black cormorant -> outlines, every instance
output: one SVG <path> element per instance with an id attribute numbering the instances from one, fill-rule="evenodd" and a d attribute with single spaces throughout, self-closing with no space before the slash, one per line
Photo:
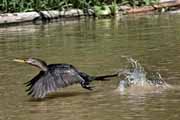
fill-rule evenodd
<path id="1" fill-rule="evenodd" d="M 55 92 L 58 88 L 62 88 L 76 83 L 80 83 L 83 88 L 90 90 L 92 90 L 92 86 L 90 86 L 90 82 L 94 80 L 105 80 L 106 78 L 113 77 L 117 76 L 117 74 L 108 75 L 100 76 L 91 76 L 83 72 L 78 71 L 73 65 L 69 64 L 51 64 L 47 65 L 45 61 L 35 58 L 29 58 L 24 60 L 20 59 L 14 59 L 14 61 L 24 63 L 26 63 L 36 67 L 40 68 L 41 71 L 31 80 L 25 83 L 27 88 L 28 95 L 30 95 L 34 98 L 45 98 L 48 93 Z"/>

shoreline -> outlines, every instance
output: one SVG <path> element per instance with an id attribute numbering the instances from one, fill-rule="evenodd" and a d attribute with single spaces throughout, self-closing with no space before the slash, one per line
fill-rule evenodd
<path id="1" fill-rule="evenodd" d="M 56 19 L 76 18 L 85 17 L 96 17 L 96 14 L 94 10 L 93 9 L 89 9 L 85 11 L 84 11 L 80 9 L 71 9 L 67 10 L 61 11 L 56 10 L 46 11 L 23 12 L 17 13 L 8 13 L 0 14 L 0 25 L 18 24 L 21 23 L 30 22 L 35 23 L 39 21 L 43 22 L 44 23 L 49 22 Z M 176 8 L 176 10 L 174 10 L 178 12 L 171 12 L 174 13 L 178 13 L 180 12 L 179 7 L 180 9 L 180 1 L 176 0 L 178 1 L 173 1 L 163 2 L 149 6 L 138 7 L 134 8 L 126 6 L 118 6 L 118 8 L 115 12 L 115 14 L 114 16 L 126 15 L 133 14 L 137 14 L 141 13 L 146 14 L 150 12 L 161 11 L 159 12 L 164 12 L 166 8 Z M 106 10 L 102 10 L 100 15 L 97 17 L 106 16 L 112 16 L 112 12 L 107 12 Z"/>

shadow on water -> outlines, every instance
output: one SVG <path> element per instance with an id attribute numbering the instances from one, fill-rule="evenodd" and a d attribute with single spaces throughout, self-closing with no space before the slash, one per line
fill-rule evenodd
<path id="1" fill-rule="evenodd" d="M 86 92 L 85 90 L 84 92 L 78 91 L 64 91 L 62 92 L 57 92 L 49 94 L 46 98 L 40 99 L 35 99 L 31 98 L 27 101 L 32 102 L 39 102 L 53 100 L 51 99 L 65 98 L 82 96 L 86 96 L 92 93 L 91 91 Z M 100 91 L 98 91 L 93 91 L 93 93 L 96 93 Z"/>

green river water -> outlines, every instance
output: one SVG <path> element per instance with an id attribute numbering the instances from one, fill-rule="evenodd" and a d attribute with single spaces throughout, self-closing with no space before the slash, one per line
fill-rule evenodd
<path id="1" fill-rule="evenodd" d="M 95 20 L 91 19 L 83 19 L 79 21 L 75 21 L 57 22 L 44 25 L 25 25 L 5 27 L 0 28 L 0 120 L 180 120 L 180 114 L 180 56 L 180 15 L 149 15 L 147 16 L 131 16 L 118 19 L 99 19 Z M 92 92 L 84 89 L 78 84 L 62 89 L 42 101 L 35 101 L 26 95 L 24 83 L 29 80 L 39 72 L 39 70 L 29 65 L 16 63 L 12 61 L 15 58 L 37 57 L 42 59 L 49 63 L 68 63 L 72 64 L 82 71 L 86 72 L 93 75 L 100 75 L 114 73 L 128 63 L 121 57 L 123 55 L 130 56 L 138 60 L 146 69 L 159 72 L 166 81 L 168 83 L 177 88 L 157 93 L 127 95 L 119 95 L 113 91 L 117 88 L 119 82 L 118 78 L 114 78 L 110 81 L 101 82 L 101 81 L 91 83 L 96 86 Z"/>

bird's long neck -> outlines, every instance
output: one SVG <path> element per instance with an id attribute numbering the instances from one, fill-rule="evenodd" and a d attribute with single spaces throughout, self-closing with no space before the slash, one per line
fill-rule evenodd
<path id="1" fill-rule="evenodd" d="M 47 71 L 48 69 L 48 67 L 46 63 L 47 62 L 41 61 L 37 64 L 30 64 L 32 65 L 36 67 L 37 67 L 43 71 Z"/>
<path id="2" fill-rule="evenodd" d="M 38 67 L 43 71 L 47 71 L 48 70 L 47 65 L 48 64 L 40 64 Z"/>

